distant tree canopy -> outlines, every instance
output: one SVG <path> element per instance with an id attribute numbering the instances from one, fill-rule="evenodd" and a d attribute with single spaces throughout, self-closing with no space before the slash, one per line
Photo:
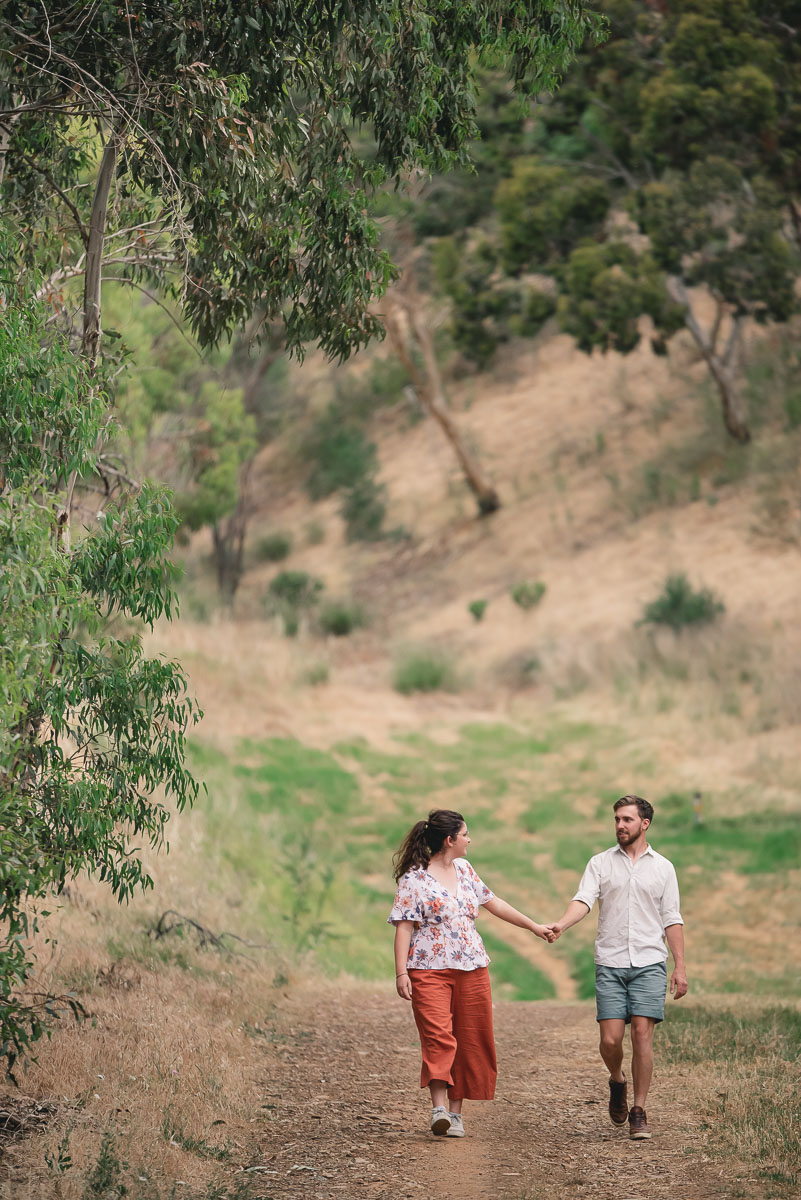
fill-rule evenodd
<path id="1" fill-rule="evenodd" d="M 649 314 L 655 326 L 654 349 L 663 352 L 667 339 L 682 326 L 691 330 L 719 391 L 726 429 L 741 442 L 749 439 L 748 421 L 737 386 L 737 361 L 743 320 L 784 321 L 798 308 L 795 292 L 801 237 L 801 29 L 797 5 L 786 0 L 767 5 L 757 0 L 683 0 L 667 5 L 641 0 L 605 0 L 601 7 L 609 22 L 609 39 L 581 50 L 557 95 L 538 104 L 527 124 L 521 116 L 519 143 L 526 152 L 515 157 L 495 191 L 495 260 L 507 276 L 548 272 L 559 286 L 559 320 L 583 348 L 630 350 L 639 342 L 638 319 Z M 715 317 L 706 329 L 692 306 L 689 289 L 703 285 L 715 300 Z M 487 259 L 486 234 L 478 252 Z"/>

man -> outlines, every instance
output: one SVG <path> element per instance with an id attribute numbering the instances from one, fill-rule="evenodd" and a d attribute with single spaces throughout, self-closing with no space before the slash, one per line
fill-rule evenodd
<path id="1" fill-rule="evenodd" d="M 674 963 L 669 990 L 676 1000 L 687 994 L 683 930 L 676 873 L 673 865 L 646 842 L 646 833 L 653 818 L 653 806 L 639 796 L 625 795 L 614 804 L 617 845 L 590 859 L 576 894 L 560 920 L 549 927 L 555 938 L 588 915 L 597 899 L 599 907 L 598 931 L 595 946 L 597 1019 L 600 1030 L 600 1054 L 609 1071 L 609 1115 L 615 1126 L 629 1122 L 629 1135 L 634 1140 L 650 1139 L 645 1106 L 653 1070 L 653 1035 L 655 1024 L 663 1019 L 666 988 L 666 938 Z M 626 1023 L 631 1023 L 633 1104 L 628 1108 L 628 1082 L 623 1071 L 623 1042 Z"/>

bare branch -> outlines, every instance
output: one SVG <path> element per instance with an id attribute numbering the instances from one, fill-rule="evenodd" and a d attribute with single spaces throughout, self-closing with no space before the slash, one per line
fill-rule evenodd
<path id="1" fill-rule="evenodd" d="M 74 203 L 46 170 L 42 167 L 30 156 L 22 151 L 15 151 L 30 167 L 41 175 L 61 198 L 72 214 L 85 249 L 88 248 L 89 236 L 79 211 Z"/>
<path id="2" fill-rule="evenodd" d="M 104 276 L 102 281 L 117 282 L 135 288 L 147 296 L 167 314 L 186 342 L 193 350 L 199 359 L 203 358 L 202 353 L 187 335 L 181 324 L 170 310 L 158 296 L 149 289 L 129 278 L 124 276 Z"/>

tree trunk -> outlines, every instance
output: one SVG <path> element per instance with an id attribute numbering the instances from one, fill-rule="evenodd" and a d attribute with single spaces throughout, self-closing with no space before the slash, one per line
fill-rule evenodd
<path id="1" fill-rule="evenodd" d="M 0 123 L 0 185 L 2 185 L 4 178 L 13 125 L 15 118 L 8 117 L 6 123 Z"/>
<path id="2" fill-rule="evenodd" d="M 212 528 L 215 563 L 219 593 L 225 607 L 230 611 L 243 574 L 244 544 L 250 513 L 250 493 L 249 488 L 250 474 L 253 463 L 252 459 L 242 465 L 240 472 L 239 497 L 235 508 L 229 516 L 215 523 Z"/>
<path id="3" fill-rule="evenodd" d="M 732 372 L 717 355 L 706 359 L 711 374 L 720 395 L 724 425 L 727 431 L 734 439 L 743 444 L 747 444 L 751 439 L 751 434 L 747 424 L 747 419 L 741 394 Z"/>
<path id="4" fill-rule="evenodd" d="M 448 409 L 431 334 L 419 305 L 412 303 L 404 306 L 408 320 L 410 332 L 417 343 L 423 359 L 424 367 L 422 371 L 411 353 L 396 312 L 391 310 L 384 314 L 385 324 L 394 349 L 410 377 L 419 401 L 423 408 L 438 424 L 453 448 L 466 481 L 476 499 L 480 516 L 486 516 L 500 509 L 500 499 L 495 489 L 483 475 L 466 448 L 461 434 Z"/>
<path id="5" fill-rule="evenodd" d="M 109 196 L 118 152 L 117 136 L 113 131 L 104 149 L 96 182 L 89 227 L 84 278 L 84 294 L 82 340 L 82 353 L 92 369 L 97 362 L 100 344 L 101 324 L 101 296 L 103 249 Z"/>
<path id="6" fill-rule="evenodd" d="M 736 370 L 743 318 L 739 316 L 732 317 L 732 325 L 726 349 L 722 355 L 717 352 L 717 337 L 720 327 L 720 308 L 715 323 L 713 339 L 705 333 L 692 310 L 688 294 L 682 281 L 673 276 L 668 282 L 668 289 L 673 299 L 683 306 L 685 313 L 685 324 L 696 343 L 706 363 L 720 396 L 724 425 L 729 435 L 742 444 L 747 444 L 751 439 L 744 402 L 736 381 Z"/>
<path id="7" fill-rule="evenodd" d="M 103 250 L 109 196 L 119 144 L 113 131 L 104 149 L 96 182 L 86 247 L 86 260 L 84 274 L 84 295 L 81 351 L 91 370 L 95 369 L 99 354 L 101 326 L 101 297 Z M 73 471 L 68 480 L 64 505 L 58 513 L 58 543 L 65 552 L 69 552 L 71 545 L 71 511 L 78 472 Z"/>

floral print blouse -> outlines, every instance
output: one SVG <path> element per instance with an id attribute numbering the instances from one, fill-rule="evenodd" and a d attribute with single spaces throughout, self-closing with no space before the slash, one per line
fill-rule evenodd
<path id="1" fill-rule="evenodd" d="M 400 878 L 394 904 L 387 922 L 394 925 L 401 921 L 413 921 L 414 926 L 407 963 L 407 969 L 457 969 L 469 971 L 486 966 L 490 961 L 475 925 L 479 908 L 493 899 L 494 895 L 479 877 L 467 860 L 458 858 L 453 860 L 459 880 L 455 896 L 422 867 L 410 870 Z"/>

